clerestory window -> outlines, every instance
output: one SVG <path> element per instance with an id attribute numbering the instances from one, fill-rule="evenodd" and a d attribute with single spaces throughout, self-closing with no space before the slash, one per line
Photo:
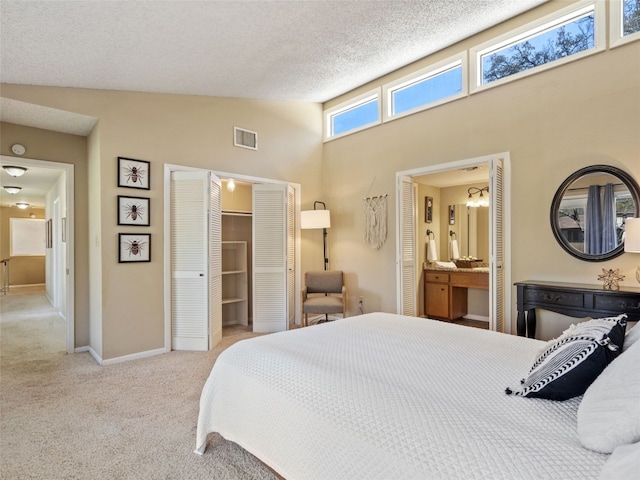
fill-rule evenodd
<path id="1" fill-rule="evenodd" d="M 588 55 L 604 48 L 601 23 L 604 16 L 599 4 L 592 2 L 582 2 L 575 6 L 563 10 L 485 45 L 472 49 L 472 54 L 475 58 L 476 75 L 474 88 L 478 88 L 509 78 L 519 78 L 528 74 Z"/>

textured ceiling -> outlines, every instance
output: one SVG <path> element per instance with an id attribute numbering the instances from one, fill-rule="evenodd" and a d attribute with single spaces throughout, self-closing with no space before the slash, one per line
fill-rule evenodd
<path id="1" fill-rule="evenodd" d="M 550 0 L 374 0 L 204 1 L 182 0 L 123 1 L 101 0 L 45 1 L 0 0 L 0 83 L 34 85 L 314 102 L 324 102 Z M 0 97 L 0 121 L 86 136 L 98 119 Z M 18 182 L 26 188 L 18 195 L 38 204 L 53 181 L 50 173 L 33 169 Z M 18 199 L 0 190 L 0 204 L 8 204 Z M 19 163 L 17 158 L 3 157 L 4 161 Z"/>
<path id="2" fill-rule="evenodd" d="M 0 63 L 2 83 L 187 94 L 297 101 L 323 102 L 547 1 L 543 0 L 461 0 L 255 1 L 101 1 L 29 1 L 1 0 L 0 5 Z"/>

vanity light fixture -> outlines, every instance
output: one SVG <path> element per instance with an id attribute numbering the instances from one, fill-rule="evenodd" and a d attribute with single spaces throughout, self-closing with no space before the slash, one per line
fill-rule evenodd
<path id="1" fill-rule="evenodd" d="M 23 175 L 27 170 L 27 168 L 18 166 L 11 166 L 7 165 L 9 166 L 3 166 L 3 169 L 10 175 L 14 177 L 18 177 Z"/>
<path id="2" fill-rule="evenodd" d="M 625 221 L 624 251 L 628 253 L 640 253 L 640 218 L 627 218 Z M 636 279 L 640 284 L 640 264 L 636 271 Z"/>
<path id="3" fill-rule="evenodd" d="M 20 192 L 22 188 L 21 187 L 13 186 L 3 186 L 3 189 L 10 194 L 14 195 Z"/>
<path id="4" fill-rule="evenodd" d="M 23 202 L 20 202 L 16 203 L 16 206 L 21 209 L 27 209 L 29 207 L 29 203 Z"/>
<path id="5" fill-rule="evenodd" d="M 489 187 L 487 186 L 482 188 L 472 187 L 468 188 L 468 199 L 466 203 L 466 207 L 489 207 L 489 201 L 487 197 L 484 197 L 484 192 L 489 192 Z M 474 199 L 473 195 L 478 195 L 478 199 Z"/>

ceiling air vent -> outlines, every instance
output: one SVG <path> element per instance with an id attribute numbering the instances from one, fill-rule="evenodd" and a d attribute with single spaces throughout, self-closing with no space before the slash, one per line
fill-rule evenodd
<path id="1" fill-rule="evenodd" d="M 254 150 L 257 150 L 258 148 L 257 132 L 255 132 L 244 129 L 238 127 L 234 127 L 234 145 L 238 147 L 246 148 Z"/>

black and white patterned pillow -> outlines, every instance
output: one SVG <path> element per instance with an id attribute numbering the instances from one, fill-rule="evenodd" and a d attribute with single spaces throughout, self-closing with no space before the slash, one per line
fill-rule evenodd
<path id="1" fill-rule="evenodd" d="M 522 389 L 518 391 L 507 388 L 506 393 L 526 397 L 556 400 L 566 400 L 583 394 L 589 386 L 614 358 L 622 352 L 626 325 L 626 314 L 615 317 L 590 320 L 572 326 L 559 337 L 545 346 L 536 359 L 527 377 L 521 381 Z"/>

